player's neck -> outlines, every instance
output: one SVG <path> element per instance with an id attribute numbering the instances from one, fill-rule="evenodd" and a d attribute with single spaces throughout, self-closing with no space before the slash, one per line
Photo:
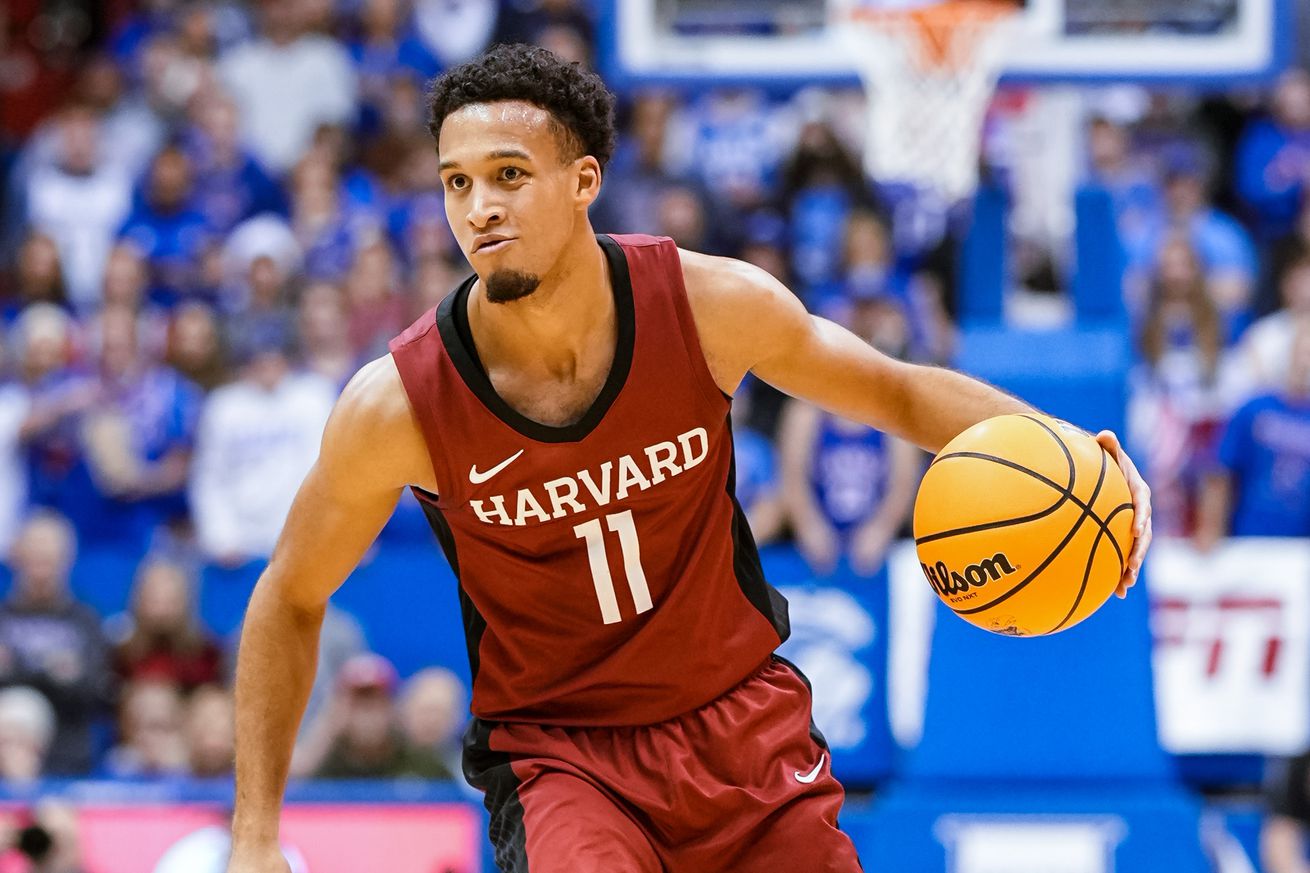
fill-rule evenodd
<path id="1" fill-rule="evenodd" d="M 607 339 L 611 345 L 615 335 L 616 315 L 608 268 L 603 252 L 588 227 L 585 236 L 580 234 L 561 255 L 555 268 L 541 279 L 539 287 L 527 297 L 507 303 L 489 303 L 480 285 L 469 301 L 469 321 L 480 355 L 487 365 L 494 361 L 515 366 L 543 367 L 554 373 L 572 371 L 580 359 L 596 354 L 598 344 Z"/>

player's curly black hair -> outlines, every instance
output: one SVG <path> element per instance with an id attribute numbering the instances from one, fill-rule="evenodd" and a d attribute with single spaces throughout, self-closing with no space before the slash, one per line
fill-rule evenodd
<path id="1" fill-rule="evenodd" d="M 576 63 L 567 63 L 545 48 L 522 44 L 499 44 L 478 57 L 446 72 L 432 81 L 428 96 L 428 128 L 434 139 L 439 139 L 441 125 L 447 116 L 469 104 L 509 100 L 526 101 L 550 113 L 561 139 L 561 154 L 570 161 L 586 155 L 594 156 L 603 169 L 613 153 L 615 142 L 614 97 L 599 76 Z"/>

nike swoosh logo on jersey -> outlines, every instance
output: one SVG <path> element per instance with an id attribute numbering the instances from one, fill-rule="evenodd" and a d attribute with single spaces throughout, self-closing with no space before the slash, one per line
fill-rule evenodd
<path id="1" fill-rule="evenodd" d="M 821 754 L 820 760 L 813 770 L 806 774 L 802 774 L 798 771 L 794 771 L 794 778 L 799 782 L 805 784 L 809 784 L 814 782 L 822 768 L 826 758 L 826 753 Z"/>
<path id="2" fill-rule="evenodd" d="M 475 464 L 470 468 L 469 481 L 475 485 L 484 483 L 496 475 L 517 459 L 524 453 L 525 449 L 521 449 L 495 466 L 484 472 L 479 472 Z"/>

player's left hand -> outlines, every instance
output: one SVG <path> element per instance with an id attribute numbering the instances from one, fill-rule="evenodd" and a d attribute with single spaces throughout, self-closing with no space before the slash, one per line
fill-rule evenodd
<path id="1" fill-rule="evenodd" d="M 1100 431 L 1095 438 L 1119 465 L 1127 481 L 1134 506 L 1133 532 L 1135 541 L 1116 592 L 1120 598 L 1125 597 L 1128 589 L 1135 585 L 1148 547 L 1152 538 L 1150 489 L 1121 445 L 1116 435 L 1110 431 Z"/>

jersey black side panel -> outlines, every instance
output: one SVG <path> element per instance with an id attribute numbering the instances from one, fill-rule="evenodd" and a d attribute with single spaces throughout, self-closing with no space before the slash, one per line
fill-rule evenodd
<path id="1" fill-rule="evenodd" d="M 471 720 L 464 737 L 463 754 L 463 770 L 467 783 L 484 792 L 484 804 L 488 812 L 488 835 L 493 846 L 496 866 L 505 873 L 531 873 L 527 853 L 524 811 L 518 793 L 520 782 L 513 769 L 514 758 L 507 753 L 492 751 L 491 746 L 492 724 L 476 717 Z"/>
<path id="2" fill-rule="evenodd" d="M 461 579 L 457 550 L 454 535 L 444 515 L 437 505 L 437 496 L 413 485 L 410 490 L 415 494 L 456 578 L 468 653 L 472 681 L 476 682 L 480 660 L 479 654 L 481 639 L 487 627 L 487 623 L 467 594 Z"/>
<path id="3" fill-rule="evenodd" d="M 735 496 L 735 449 L 731 449 L 732 427 L 730 417 L 727 423 L 727 434 L 730 445 L 730 461 L 726 485 L 726 490 L 733 507 L 732 526 L 734 575 L 741 590 L 750 603 L 770 622 L 778 634 L 780 642 L 786 641 L 790 634 L 788 607 L 786 599 L 766 581 L 761 564 L 757 546 L 754 540 L 747 517 Z"/>

